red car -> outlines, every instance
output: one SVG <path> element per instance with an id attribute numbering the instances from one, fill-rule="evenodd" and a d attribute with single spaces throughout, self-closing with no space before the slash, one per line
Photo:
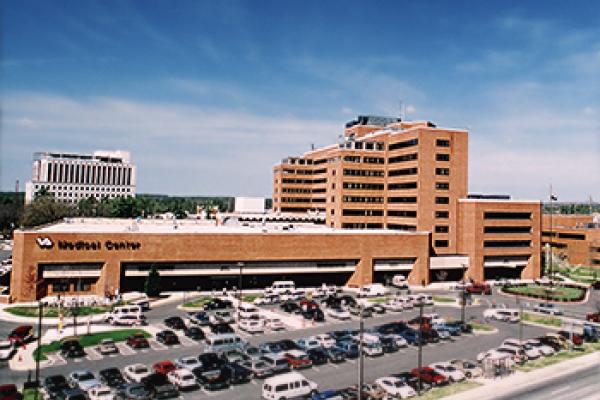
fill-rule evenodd
<path id="1" fill-rule="evenodd" d="M 572 332 L 574 333 L 567 331 L 562 330 L 564 331 L 559 331 L 558 334 L 562 336 L 564 338 L 572 341 L 575 346 L 578 346 L 583 345 L 583 338 L 579 334 Z"/>
<path id="2" fill-rule="evenodd" d="M 144 335 L 140 333 L 136 333 L 129 336 L 126 341 L 127 345 L 133 348 L 148 348 L 149 344 L 148 340 L 144 337 Z"/>
<path id="3" fill-rule="evenodd" d="M 309 368 L 312 366 L 312 362 L 308 355 L 302 351 L 296 350 L 291 350 L 283 354 L 288 363 L 291 369 L 296 369 Z"/>
<path id="4" fill-rule="evenodd" d="M 432 368 L 428 367 L 424 367 L 420 370 L 417 368 L 412 369 L 411 372 L 412 375 L 418 378 L 420 377 L 422 381 L 429 384 L 433 386 L 437 386 L 445 384 L 449 382 L 447 377 L 439 373 L 435 372 Z"/>
<path id="5" fill-rule="evenodd" d="M 600 312 L 595 312 L 597 313 L 591 313 L 586 315 L 586 320 L 592 322 L 600 323 Z"/>
<path id="6" fill-rule="evenodd" d="M 12 384 L 3 384 L 5 385 L 0 385 L 0 399 L 3 400 L 22 400 L 23 398 L 22 394 L 18 392 L 16 385 Z"/>
<path id="7" fill-rule="evenodd" d="M 163 360 L 165 361 L 160 361 L 154 364 L 153 368 L 155 372 L 161 374 L 166 375 L 170 372 L 171 372 L 178 368 L 172 362 L 168 360 Z"/>
<path id="8" fill-rule="evenodd" d="M 468 285 L 466 288 L 466 292 L 472 294 L 481 294 L 490 295 L 492 294 L 490 285 L 486 283 L 475 283 Z"/>
<path id="9" fill-rule="evenodd" d="M 314 310 L 319 308 L 319 305 L 314 301 L 306 299 L 304 299 L 300 301 L 299 304 L 302 309 L 309 310 Z"/>
<path id="10" fill-rule="evenodd" d="M 33 327 L 29 325 L 23 325 L 25 326 L 20 326 L 14 329 L 8 336 L 8 340 L 18 345 L 25 343 L 33 339 Z"/>

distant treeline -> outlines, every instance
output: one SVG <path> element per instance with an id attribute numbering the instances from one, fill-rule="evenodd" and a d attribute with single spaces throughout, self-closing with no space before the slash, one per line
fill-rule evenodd
<path id="1" fill-rule="evenodd" d="M 550 213 L 553 209 L 553 213 L 564 214 L 587 214 L 596 213 L 600 212 L 600 203 L 586 203 L 576 202 L 572 203 L 566 202 L 555 202 L 551 205 L 550 203 L 542 203 L 542 211 L 545 213 Z"/>
<path id="2" fill-rule="evenodd" d="M 40 191 L 34 201 L 28 205 L 24 205 L 24 193 L 0 192 L 0 232 L 4 235 L 10 235 L 15 228 L 22 227 L 31 227 L 51 223 L 66 217 L 102 217 L 125 218 L 146 217 L 170 212 L 174 214 L 176 218 L 184 218 L 189 214 L 196 214 L 200 209 L 209 210 L 217 210 L 221 212 L 232 211 L 234 207 L 234 198 L 226 196 L 174 196 L 151 194 L 140 194 L 133 198 L 104 198 L 100 200 L 93 198 L 82 199 L 76 204 L 72 204 L 56 201 L 49 192 Z M 270 209 L 271 200 L 267 198 L 266 205 Z"/>

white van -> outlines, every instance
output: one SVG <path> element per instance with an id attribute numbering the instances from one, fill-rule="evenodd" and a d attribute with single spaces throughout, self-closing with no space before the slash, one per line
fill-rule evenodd
<path id="1" fill-rule="evenodd" d="M 106 318 L 109 323 L 112 323 L 112 320 L 126 315 L 129 316 L 133 316 L 139 319 L 142 319 L 142 308 L 138 305 L 127 305 L 125 306 L 118 306 L 114 308 L 111 312 L 107 314 L 107 318 Z"/>
<path id="2" fill-rule="evenodd" d="M 388 289 L 383 285 L 379 283 L 372 283 L 374 284 L 369 284 L 361 287 L 358 293 L 358 297 L 369 297 L 384 296 L 388 293 Z"/>
<path id="3" fill-rule="evenodd" d="M 266 288 L 266 292 L 270 294 L 275 294 L 279 295 L 284 294 L 288 294 L 295 290 L 295 285 L 294 281 L 274 281 L 271 287 Z"/>
<path id="4" fill-rule="evenodd" d="M 239 320 L 240 319 L 248 319 L 252 318 L 257 319 L 259 318 L 259 311 L 257 307 L 251 304 L 247 303 L 241 302 L 238 307 L 237 312 Z"/>
<path id="5" fill-rule="evenodd" d="M 520 312 L 518 309 L 498 308 L 492 308 L 484 310 L 483 314 L 484 318 L 489 319 L 493 319 L 501 321 L 515 323 L 520 320 Z"/>
<path id="6" fill-rule="evenodd" d="M 398 288 L 408 288 L 408 286 L 405 275 L 397 274 L 399 275 L 394 275 L 392 279 L 392 285 Z"/>
<path id="7" fill-rule="evenodd" d="M 222 334 L 210 335 L 206 337 L 206 352 L 211 352 L 220 353 L 231 350 L 242 350 L 248 343 L 242 339 L 238 335 L 231 333 L 226 334 Z"/>
<path id="8" fill-rule="evenodd" d="M 297 372 L 291 372 L 269 378 L 264 381 L 262 392 L 262 398 L 268 400 L 281 400 L 293 398 L 301 396 L 307 396 L 317 391 L 317 384 L 308 380 L 301 374 Z"/>

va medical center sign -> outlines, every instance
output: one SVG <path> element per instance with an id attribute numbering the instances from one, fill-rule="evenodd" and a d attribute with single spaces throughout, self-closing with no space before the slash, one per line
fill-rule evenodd
<path id="1" fill-rule="evenodd" d="M 99 241 L 89 241 L 79 240 L 75 241 L 63 240 L 59 240 L 55 243 L 50 236 L 44 236 L 42 237 L 37 237 L 36 242 L 39 248 L 45 250 L 50 250 L 55 247 L 60 251 L 98 251 L 104 249 L 111 251 L 135 251 L 141 248 L 141 242 L 126 241 L 120 240 L 115 241 L 111 240 Z"/>

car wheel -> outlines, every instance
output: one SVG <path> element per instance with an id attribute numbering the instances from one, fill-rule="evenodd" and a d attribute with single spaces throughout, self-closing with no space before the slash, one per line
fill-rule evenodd
<path id="1" fill-rule="evenodd" d="M 470 372 L 466 372 L 468 373 L 465 373 L 465 375 L 467 379 L 471 379 L 472 378 L 472 374 Z"/>

